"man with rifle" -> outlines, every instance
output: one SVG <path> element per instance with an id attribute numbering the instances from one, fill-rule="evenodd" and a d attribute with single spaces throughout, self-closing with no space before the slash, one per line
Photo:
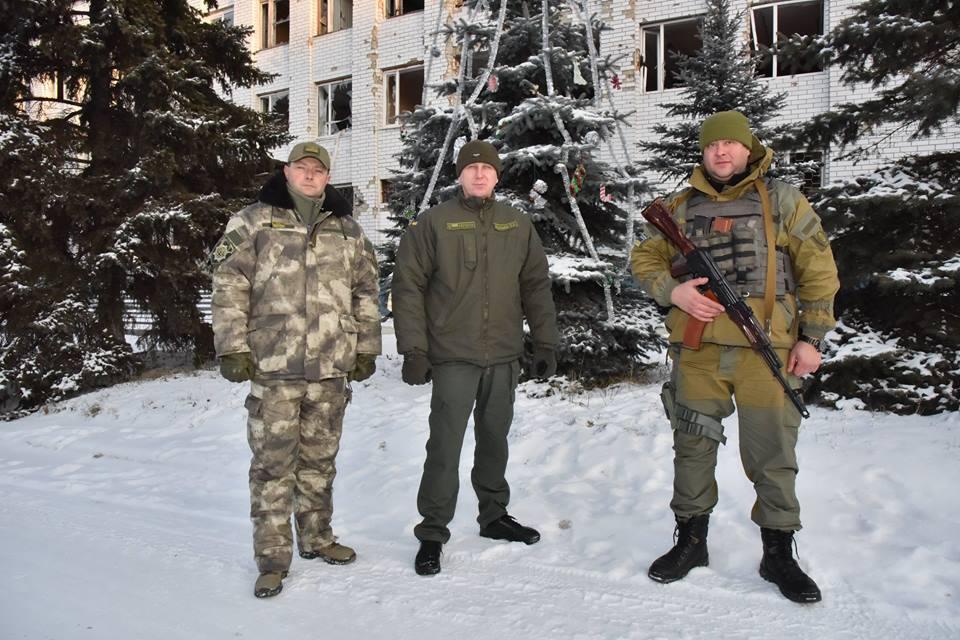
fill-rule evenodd
<path id="1" fill-rule="evenodd" d="M 797 602 L 819 602 L 820 590 L 793 558 L 793 535 L 801 526 L 795 480 L 798 468 L 795 450 L 801 416 L 807 415 L 798 394 L 799 378 L 816 371 L 821 363 L 820 342 L 834 325 L 833 300 L 839 286 L 835 262 L 819 218 L 803 195 L 791 185 L 765 176 L 774 154 L 755 137 L 745 116 L 732 110 L 709 116 L 702 124 L 699 141 L 704 161 L 693 170 L 688 187 L 666 199 L 666 210 L 657 215 L 658 203 L 645 213 L 651 222 L 647 238 L 632 249 L 632 272 L 647 293 L 670 310 L 666 318 L 673 366 L 670 381 L 663 386 L 662 398 L 674 435 L 674 490 L 671 505 L 677 524 L 675 546 L 652 564 L 647 575 L 663 584 L 684 578 L 691 569 L 708 564 L 707 536 L 709 516 L 719 499 L 715 473 L 718 446 L 725 441 L 722 420 L 738 410 L 741 463 L 757 494 L 750 517 L 761 529 L 763 552 L 759 575 L 776 584 L 785 597 Z"/>

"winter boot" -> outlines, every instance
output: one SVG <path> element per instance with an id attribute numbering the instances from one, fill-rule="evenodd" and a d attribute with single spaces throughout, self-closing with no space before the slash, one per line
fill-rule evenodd
<path id="1" fill-rule="evenodd" d="M 648 571 L 648 575 L 652 580 L 662 583 L 669 583 L 682 579 L 695 567 L 707 566 L 709 561 L 707 542 L 709 515 L 699 515 L 684 521 L 677 520 L 675 535 L 675 543 L 672 549 L 654 561 Z"/>
<path id="2" fill-rule="evenodd" d="M 421 541 L 420 547 L 415 559 L 415 570 L 418 575 L 434 575 L 440 572 L 441 568 L 440 561 L 442 550 L 442 544 L 438 541 Z"/>
<path id="3" fill-rule="evenodd" d="M 319 558 L 330 564 L 345 565 L 353 562 L 356 558 L 356 554 L 353 549 L 335 542 L 327 546 L 315 551 L 310 551 L 300 550 L 299 555 L 305 559 L 314 559 Z"/>
<path id="4" fill-rule="evenodd" d="M 540 536 L 539 532 L 532 528 L 522 525 L 511 516 L 505 514 L 498 519 L 480 528 L 480 536 L 493 539 L 507 540 L 513 542 L 522 542 L 528 545 L 534 544 L 540 540 Z"/>
<path id="5" fill-rule="evenodd" d="M 794 532 L 761 528 L 763 555 L 759 570 L 761 577 L 777 585 L 782 594 L 791 601 L 802 603 L 812 603 L 821 601 L 821 592 L 816 584 L 799 566 L 793 556 Z"/>
<path id="6" fill-rule="evenodd" d="M 287 571 L 281 572 L 265 572 L 260 574 L 256 581 L 254 593 L 255 597 L 260 598 L 266 598 L 275 596 L 282 591 L 282 579 L 287 576 Z"/>

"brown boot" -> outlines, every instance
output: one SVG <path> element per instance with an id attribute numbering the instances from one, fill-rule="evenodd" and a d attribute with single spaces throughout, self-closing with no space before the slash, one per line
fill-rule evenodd
<path id="1" fill-rule="evenodd" d="M 287 571 L 281 572 L 265 572 L 260 574 L 255 583 L 254 595 L 258 598 L 266 598 L 275 596 L 282 591 L 282 579 L 287 576 Z"/>
<path id="2" fill-rule="evenodd" d="M 299 554 L 303 559 L 321 559 L 330 564 L 343 565 L 351 563 L 356 559 L 356 552 L 350 547 L 334 542 L 316 551 L 300 551 Z"/>

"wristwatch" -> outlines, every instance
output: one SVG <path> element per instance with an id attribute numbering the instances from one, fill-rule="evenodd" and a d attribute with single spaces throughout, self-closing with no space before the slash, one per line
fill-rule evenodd
<path id="1" fill-rule="evenodd" d="M 801 334 L 798 338 L 798 340 L 805 342 L 811 345 L 819 352 L 821 352 L 822 344 L 822 340 Z"/>

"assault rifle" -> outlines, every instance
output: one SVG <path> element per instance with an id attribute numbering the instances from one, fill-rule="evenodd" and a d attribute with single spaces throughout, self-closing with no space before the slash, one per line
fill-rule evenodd
<path id="1" fill-rule="evenodd" d="M 804 418 L 809 418 L 809 413 L 798 393 L 790 387 L 781 372 L 782 364 L 765 332 L 750 307 L 730 286 L 709 253 L 693 244 L 684 234 L 660 199 L 657 199 L 642 212 L 643 216 L 668 239 L 671 244 L 682 253 L 691 276 L 708 278 L 706 286 L 714 299 L 724 306 L 727 315 L 741 330 L 754 350 L 760 355 L 775 377 L 792 403 Z"/>

